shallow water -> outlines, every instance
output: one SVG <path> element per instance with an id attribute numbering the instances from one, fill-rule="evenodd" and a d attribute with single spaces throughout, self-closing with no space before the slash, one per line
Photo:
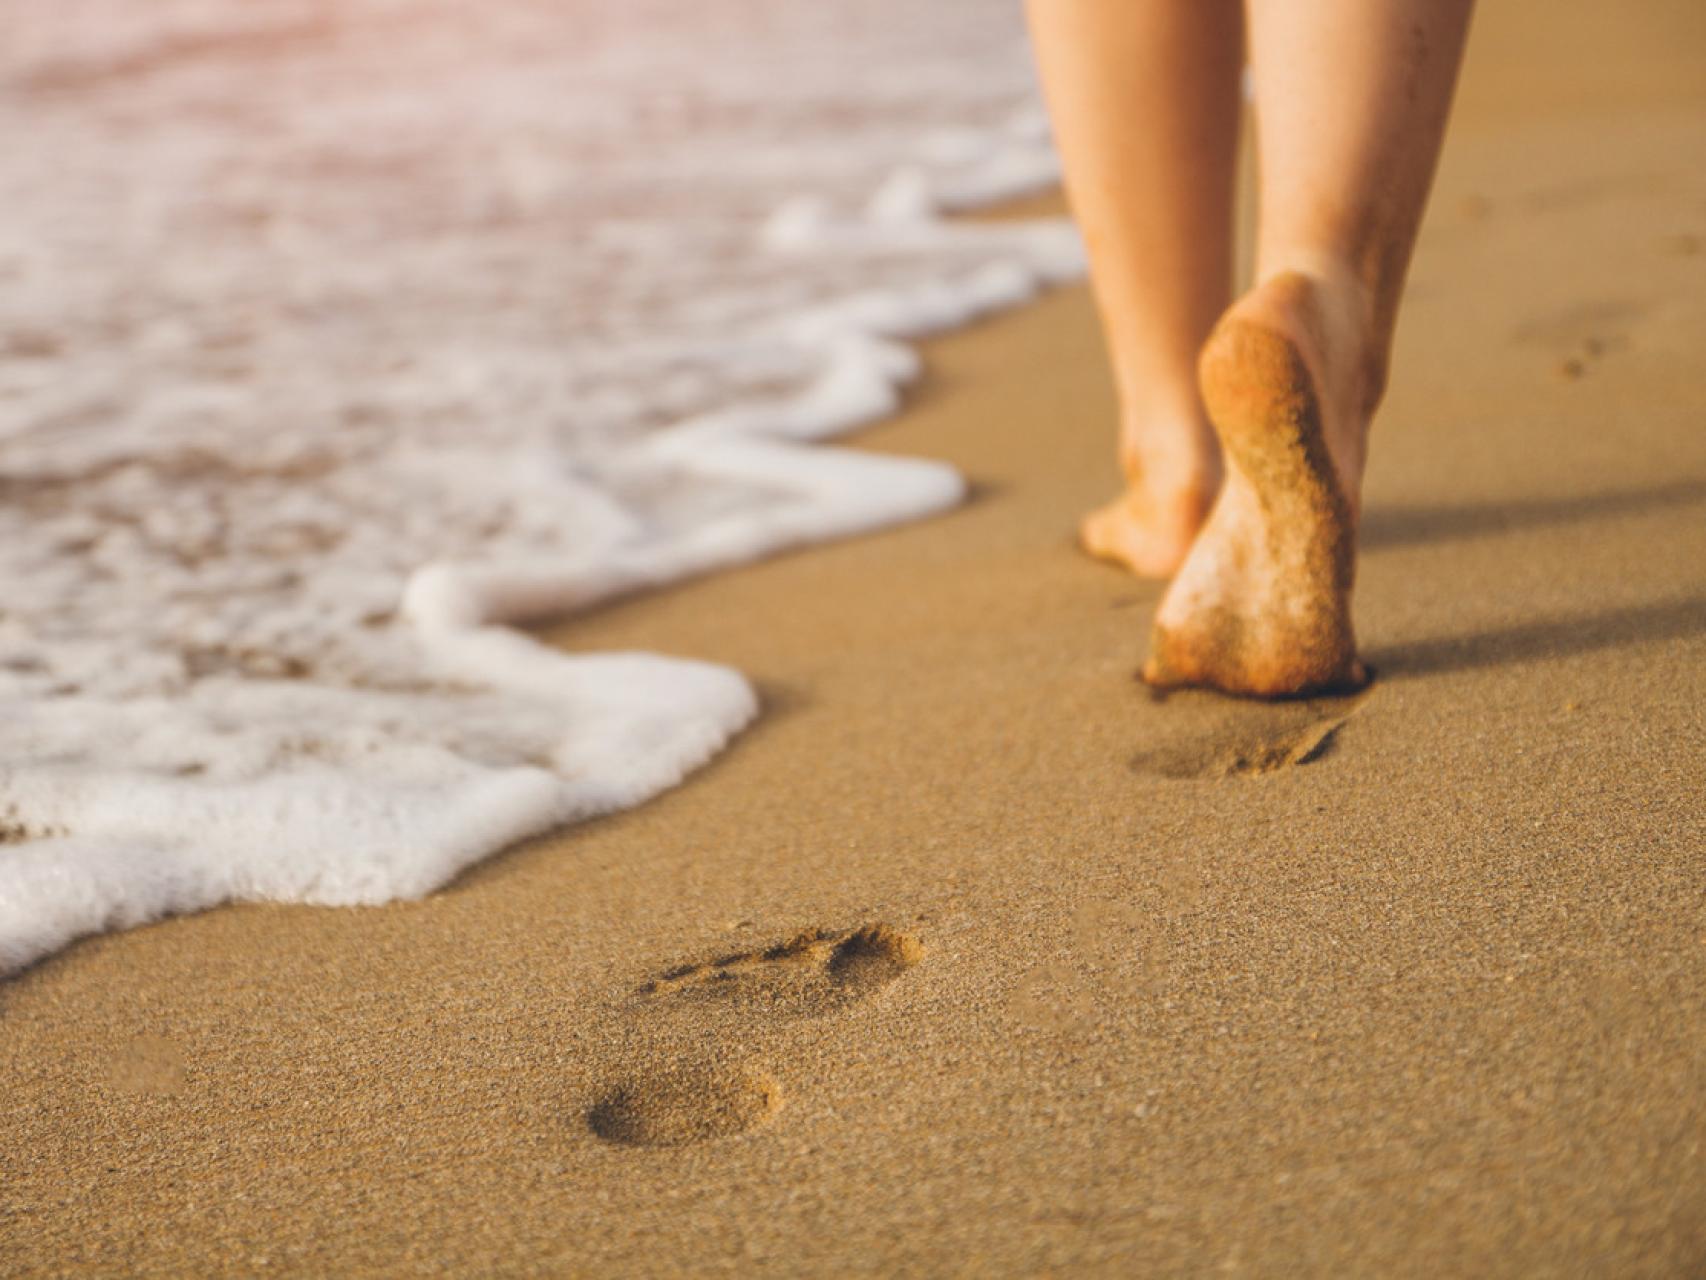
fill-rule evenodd
<path id="1" fill-rule="evenodd" d="M 370 903 L 429 891 L 471 861 L 540 828 L 643 801 L 705 761 L 755 713 L 753 694 L 738 672 L 654 655 L 564 656 L 507 627 L 776 551 L 946 509 L 964 488 L 949 468 L 808 444 L 891 412 L 916 360 L 900 340 L 1012 303 L 1079 269 L 1078 241 L 1063 223 L 954 224 L 939 215 L 1049 182 L 1054 170 L 1015 7 L 986 0 L 812 6 L 782 0 L 406 3 L 401 0 L 81 0 L 49 6 L 3 0 L 9 40 L 0 51 L 0 973 L 87 933 L 238 898 Z"/>

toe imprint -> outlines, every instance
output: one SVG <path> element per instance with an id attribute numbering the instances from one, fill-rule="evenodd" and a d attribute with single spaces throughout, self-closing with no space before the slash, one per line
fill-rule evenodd
<path id="1" fill-rule="evenodd" d="M 678 966 L 644 985 L 642 997 L 755 1004 L 783 1014 L 811 1016 L 826 1013 L 867 996 L 891 982 L 922 959 L 925 950 L 916 937 L 878 922 L 847 931 L 808 929 L 770 947 L 725 955 L 705 962 Z"/>

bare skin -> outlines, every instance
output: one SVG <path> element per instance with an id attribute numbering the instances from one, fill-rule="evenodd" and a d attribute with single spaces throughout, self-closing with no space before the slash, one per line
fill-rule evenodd
<path id="1" fill-rule="evenodd" d="M 1085 549 L 1145 577 L 1168 578 L 1178 569 L 1211 506 L 1221 480 L 1221 454 L 1196 387 L 1197 353 L 1232 296 L 1231 221 L 1243 54 L 1241 0 L 1030 0 L 1030 18 L 1072 204 L 1092 258 L 1092 283 L 1106 339 L 1120 407 L 1119 457 L 1126 483 L 1122 495 L 1084 518 L 1079 534 Z"/>
<path id="2" fill-rule="evenodd" d="M 1238 62 L 1245 23 L 1220 0 L 1031 0 L 1029 11 L 1074 203 L 1090 244 L 1092 276 L 1116 374 L 1128 492 L 1084 523 L 1085 545 L 1145 575 L 1177 571 L 1158 611 L 1145 678 L 1160 687 L 1192 683 L 1255 696 L 1284 696 L 1357 685 L 1365 680 L 1350 617 L 1368 426 L 1383 394 L 1399 298 L 1443 137 L 1472 0 L 1313 0 L 1248 0 L 1245 10 L 1257 99 L 1260 204 L 1255 287 L 1223 310 L 1204 340 L 1198 309 L 1224 283 L 1231 189 L 1221 107 L 1226 65 Z M 1175 64 L 1148 86 L 1213 117 L 1189 126 L 1130 87 L 1158 56 Z M 1181 411 L 1175 352 L 1193 341 L 1196 416 Z M 1200 155 L 1180 156 L 1180 141 L 1133 143 L 1128 136 L 1195 128 Z M 1210 264 L 1194 290 L 1171 277 L 1168 263 Z M 1201 422 L 1212 427 L 1217 466 L 1203 462 Z"/>
<path id="3" fill-rule="evenodd" d="M 1206 344 L 1201 359 L 1202 394 L 1227 459 L 1227 478 L 1209 519 L 1159 609 L 1144 678 L 1156 686 L 1207 685 L 1240 695 L 1277 696 L 1360 686 L 1367 678 L 1356 652 L 1349 600 L 1354 580 L 1356 510 L 1367 418 L 1338 396 L 1328 397 L 1325 371 L 1336 367 L 1337 341 L 1355 338 L 1331 322 L 1328 290 L 1301 273 L 1284 273 L 1248 294 L 1227 313 Z"/>

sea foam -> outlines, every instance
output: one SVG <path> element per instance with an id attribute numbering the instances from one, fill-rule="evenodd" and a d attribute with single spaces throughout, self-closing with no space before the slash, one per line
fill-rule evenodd
<path id="1" fill-rule="evenodd" d="M 0 973 L 17 969 L 81 936 L 240 899 L 364 905 L 427 893 L 479 858 L 548 828 L 640 803 L 706 762 L 757 713 L 751 686 L 727 667 L 646 653 L 567 654 L 515 628 L 689 576 L 938 512 L 961 500 L 965 482 L 946 464 L 843 450 L 820 442 L 893 413 L 919 364 L 906 340 L 966 323 L 1082 271 L 1082 246 L 1062 220 L 968 224 L 943 215 L 1053 182 L 1056 172 L 1014 13 L 979 0 L 804 7 L 785 0 L 701 3 L 349 0 L 333 8 L 298 0 L 70 0 L 23 9 L 0 66 L 0 708 Z"/>

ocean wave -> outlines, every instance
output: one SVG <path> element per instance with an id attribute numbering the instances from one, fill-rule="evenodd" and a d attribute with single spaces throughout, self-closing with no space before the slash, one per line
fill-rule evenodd
<path id="1" fill-rule="evenodd" d="M 0 974 L 87 935 L 239 899 L 364 905 L 428 893 L 475 860 L 547 828 L 640 803 L 707 761 L 757 713 L 753 691 L 737 671 L 658 654 L 566 654 L 517 627 L 783 550 L 930 515 L 960 501 L 964 481 L 946 464 L 843 450 L 821 442 L 894 413 L 919 362 L 905 341 L 1014 304 L 1082 270 L 1082 247 L 1065 221 L 966 223 L 945 215 L 1051 183 L 1056 171 L 1012 7 L 969 0 L 825 7 L 756 0 L 725 3 L 311 0 L 74 0 L 25 9 L 0 69 L 0 829 Z"/>

